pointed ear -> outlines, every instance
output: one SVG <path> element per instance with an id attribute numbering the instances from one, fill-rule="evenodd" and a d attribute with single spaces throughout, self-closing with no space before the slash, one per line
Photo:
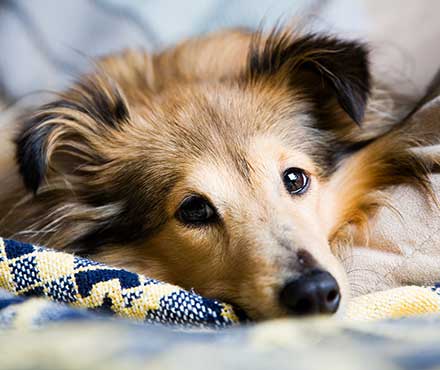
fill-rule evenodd
<path id="1" fill-rule="evenodd" d="M 111 130 L 116 128 L 125 120 L 129 120 L 129 111 L 124 98 L 117 86 L 106 78 L 86 78 L 65 94 L 58 100 L 43 106 L 31 114 L 23 118 L 23 127 L 16 139 L 16 160 L 26 188 L 36 193 L 49 173 L 54 172 L 66 176 L 85 173 L 86 166 L 102 164 L 105 160 L 96 144 L 102 141 L 103 129 Z"/>
<path id="2" fill-rule="evenodd" d="M 343 41 L 333 37 L 314 35 L 297 36 L 289 30 L 283 32 L 276 29 L 265 38 L 259 33 L 254 37 L 250 48 L 247 72 L 251 79 L 266 76 L 284 81 L 301 88 L 315 100 L 318 106 L 327 106 L 333 96 L 344 112 L 359 125 L 363 119 L 370 90 L 370 77 L 368 55 L 368 49 L 364 44 L 353 41 Z"/>

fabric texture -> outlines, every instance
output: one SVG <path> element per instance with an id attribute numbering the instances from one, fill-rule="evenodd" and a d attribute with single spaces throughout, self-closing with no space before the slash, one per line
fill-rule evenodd
<path id="1" fill-rule="evenodd" d="M 348 306 L 345 316 L 348 320 L 365 321 L 369 321 L 383 319 L 393 319 L 431 313 L 440 313 L 440 283 L 430 287 L 407 286 L 369 294 L 358 297 L 352 300 Z"/>
<path id="2" fill-rule="evenodd" d="M 69 305 L 73 307 L 86 308 L 97 312 L 111 314 L 134 320 L 152 323 L 173 324 L 202 327 L 222 327 L 238 323 L 239 319 L 230 305 L 202 297 L 194 293 L 186 291 L 174 285 L 161 282 L 121 269 L 114 268 L 69 254 L 11 240 L 0 239 L 0 286 L 15 295 L 28 297 L 33 296 L 46 297 L 53 301 Z M 31 302 L 18 301 L 12 302 L 15 308 L 9 308 L 6 313 L 0 314 L 0 322 L 2 314 L 11 317 L 11 311 L 16 312 L 12 315 L 18 319 L 29 317 L 23 322 L 34 323 L 40 316 L 47 317 L 53 311 L 54 320 L 59 320 L 57 313 L 59 306 L 46 306 L 42 299 Z M 12 319 L 3 319 L 3 321 L 13 325 Z M 29 314 L 33 309 L 36 318 Z M 0 305 L 9 306 L 7 302 Z M 66 315 L 74 314 L 64 311 Z"/>
<path id="3" fill-rule="evenodd" d="M 439 344 L 440 340 L 440 316 L 436 315 L 408 319 L 380 321 L 368 323 L 351 323 L 320 319 L 306 320 L 280 320 L 248 326 L 241 326 L 215 331 L 177 331 L 164 326 L 135 325 L 120 321 L 93 322 L 89 321 L 59 323 L 36 330 L 0 330 L 0 368 L 10 370 L 138 370 L 187 370 L 266 370 L 270 369 L 287 370 L 438 370 L 440 366 Z"/>
<path id="4" fill-rule="evenodd" d="M 122 269 L 113 268 L 106 265 L 65 253 L 41 247 L 6 239 L 0 239 L 0 287 L 13 294 L 0 294 L 0 325 L 21 328 L 40 326 L 48 322 L 95 318 L 99 314 L 110 314 L 142 322 L 168 324 L 196 327 L 223 327 L 237 324 L 245 316 L 236 314 L 230 305 L 205 298 L 176 286 L 145 277 Z M 352 320 L 365 321 L 440 312 L 440 285 L 429 287 L 402 287 L 359 297 L 351 301 L 345 313 L 345 318 Z M 94 316 L 88 312 L 67 307 L 66 304 L 72 307 L 93 310 Z M 20 297 L 42 297 L 46 298 L 25 299 Z"/>

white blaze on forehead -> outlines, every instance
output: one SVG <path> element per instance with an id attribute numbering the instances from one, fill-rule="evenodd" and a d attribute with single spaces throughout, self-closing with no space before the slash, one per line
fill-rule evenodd
<path id="1" fill-rule="evenodd" d="M 243 180 L 236 169 L 232 164 L 228 164 L 221 160 L 216 162 L 207 160 L 205 161 L 202 160 L 194 164 L 192 171 L 188 174 L 185 183 L 187 190 L 206 197 L 218 208 L 222 208 L 227 204 L 239 203 L 245 193 L 249 191 L 246 187 Z"/>
<path id="2" fill-rule="evenodd" d="M 247 198 L 257 196 L 263 202 L 269 200 L 272 196 L 277 197 L 283 189 L 282 176 L 283 171 L 290 167 L 297 167 L 305 169 L 309 174 L 313 175 L 315 171 L 312 161 L 307 154 L 294 148 L 289 148 L 282 140 L 275 136 L 266 134 L 253 137 L 248 140 L 247 144 L 240 147 L 240 155 L 249 163 L 249 175 L 245 174 L 237 168 L 237 164 L 232 157 L 219 153 L 217 157 L 208 156 L 200 158 L 189 166 L 184 181 L 177 186 L 174 193 L 177 198 L 182 198 L 192 193 L 207 197 L 218 209 L 241 203 Z"/>
<path id="3" fill-rule="evenodd" d="M 240 148 L 240 155 L 249 165 L 249 172 L 247 175 L 237 167 L 237 163 L 231 158 L 226 157 L 221 154 L 216 158 L 210 157 L 201 158 L 193 164 L 192 168 L 186 177 L 186 187 L 208 198 L 221 204 L 230 204 L 239 203 L 251 193 L 269 185 L 275 189 L 279 180 L 280 163 L 283 159 L 283 148 L 281 142 L 275 138 L 264 136 L 257 136 L 250 139 L 247 145 Z"/>

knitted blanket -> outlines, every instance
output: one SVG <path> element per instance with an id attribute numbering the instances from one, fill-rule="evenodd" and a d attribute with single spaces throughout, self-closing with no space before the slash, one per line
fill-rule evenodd
<path id="1" fill-rule="evenodd" d="M 236 312 L 230 305 L 202 297 L 194 292 L 188 292 L 176 286 L 145 277 L 125 270 L 111 267 L 66 253 L 15 241 L 0 238 L 0 287 L 10 292 L 0 294 L 0 325 L 11 327 L 29 327 L 41 325 L 51 321 L 63 321 L 73 319 L 96 319 L 104 313 L 150 323 L 173 324 L 195 327 L 223 327 L 233 325 L 245 320 L 244 316 Z M 361 321 L 408 316 L 427 313 L 440 313 L 440 284 L 432 287 L 418 287 L 410 286 L 362 296 L 351 301 L 345 314 L 346 319 Z"/>
<path id="2" fill-rule="evenodd" d="M 177 286 L 165 283 L 124 270 L 107 266 L 103 264 L 69 254 L 25 243 L 0 238 L 0 287 L 17 296 L 30 297 L 44 297 L 56 302 L 79 308 L 84 308 L 100 313 L 104 313 L 144 322 L 203 327 L 223 327 L 238 323 L 239 318 L 230 305 L 202 297 L 193 292 L 186 291 Z M 21 323 L 31 324 L 49 320 L 55 320 L 78 316 L 71 310 L 67 310 L 57 305 L 51 305 L 40 299 L 23 304 L 25 300 L 6 297 L 0 304 L 0 322 L 11 325 Z"/>

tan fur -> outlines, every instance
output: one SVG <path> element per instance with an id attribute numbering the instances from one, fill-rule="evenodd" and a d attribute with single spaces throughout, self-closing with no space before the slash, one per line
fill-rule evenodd
<path id="1" fill-rule="evenodd" d="M 40 130 L 51 129 L 44 144 L 48 171 L 35 197 L 16 184 L 2 195 L 3 203 L 16 198 L 17 209 L 8 205 L 9 212 L 0 225 L 0 235 L 76 251 L 102 261 L 131 269 L 240 306 L 254 319 L 282 316 L 288 313 L 278 303 L 279 289 L 286 280 L 298 277 L 305 268 L 320 267 L 332 273 L 340 285 L 344 304 L 350 293 L 346 274 L 333 249 L 349 234 L 360 235 L 366 222 L 381 203 L 379 193 L 391 185 L 403 183 L 425 187 L 426 169 L 410 154 L 408 142 L 396 133 L 391 132 L 342 161 L 330 175 L 320 165 L 320 154 L 310 154 L 326 139 L 311 127 L 311 104 L 302 91 L 303 85 L 321 83 L 307 73 L 301 74 L 297 85 L 288 83 L 286 78 L 305 61 L 314 61 L 317 55 L 332 59 L 334 51 L 323 49 L 307 52 L 272 76 L 243 76 L 251 43 L 265 42 L 243 31 L 229 31 L 190 41 L 156 55 L 133 51 L 108 57 L 98 63 L 98 70 L 59 96 L 63 104 L 49 105 L 33 113 L 30 120 L 37 122 Z M 382 90 L 376 87 L 361 129 L 331 99 L 326 108 L 332 113 L 335 136 L 343 143 L 357 143 L 380 136 L 395 123 L 396 117 L 387 115 L 394 103 Z M 177 221 L 174 215 L 183 198 L 191 193 L 202 194 L 215 205 L 222 217 L 220 224 L 207 228 L 188 228 Z M 136 222 L 133 232 L 143 236 L 126 242 L 106 242 L 96 250 L 80 248 L 78 240 L 103 226 L 101 241 L 108 236 L 107 221 L 126 208 L 125 220 Z M 311 186 L 307 193 L 298 197 L 289 196 L 283 187 L 280 175 L 288 167 L 302 167 L 311 177 Z M 106 115 L 95 112 L 97 91 L 105 106 Z M 1 169 L 5 175 L 15 171 L 4 165 Z M 34 125 L 24 131 L 31 136 Z M 4 157 L 12 164 L 11 153 Z M 327 73 L 322 65 L 318 65 L 320 72 Z M 98 243 L 101 234 L 95 232 Z"/>

